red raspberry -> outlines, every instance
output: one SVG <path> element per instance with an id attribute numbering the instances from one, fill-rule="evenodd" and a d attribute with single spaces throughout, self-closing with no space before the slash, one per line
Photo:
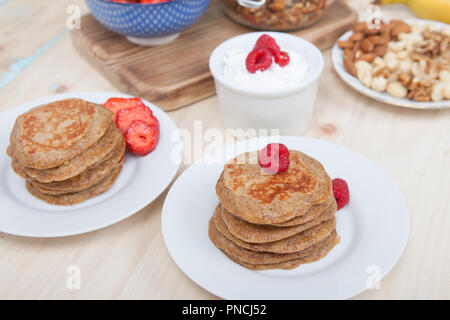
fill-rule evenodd
<path id="1" fill-rule="evenodd" d="M 156 147 L 159 140 L 159 127 L 155 125 L 148 125 L 145 121 L 137 120 L 132 123 L 129 128 L 125 134 L 127 145 L 130 151 L 136 154 L 143 156 L 148 154 L 153 151 Z"/>
<path id="2" fill-rule="evenodd" d="M 138 106 L 145 106 L 141 99 L 137 98 L 138 97 L 132 98 L 120 98 L 114 97 L 109 99 L 104 103 L 104 107 L 108 108 L 110 111 L 114 112 L 115 116 L 115 120 L 116 119 L 117 113 L 122 110 L 125 109 L 132 108 Z"/>
<path id="3" fill-rule="evenodd" d="M 271 67 L 272 61 L 272 57 L 271 52 L 264 48 L 258 48 L 253 50 L 248 54 L 248 55 L 246 59 L 246 65 L 247 69 L 250 73 L 254 73 L 258 70 L 262 71 L 266 70 Z"/>
<path id="4" fill-rule="evenodd" d="M 273 37 L 269 36 L 270 35 L 263 34 L 263 35 L 259 37 L 254 47 L 254 49 L 261 48 L 265 48 L 269 50 L 272 54 L 274 57 L 278 57 L 279 53 L 280 55 L 281 50 L 276 41 Z"/>
<path id="5" fill-rule="evenodd" d="M 337 178 L 332 180 L 332 187 L 335 199 L 336 199 L 337 205 L 338 210 L 344 207 L 349 201 L 349 190 L 346 181 L 340 178 Z"/>
<path id="6" fill-rule="evenodd" d="M 159 126 L 159 122 L 153 115 L 152 111 L 148 107 L 144 106 L 138 106 L 136 107 L 130 108 L 119 111 L 116 118 L 116 123 L 121 132 L 125 134 L 132 123 L 137 120 L 141 120 L 145 122 L 150 125 L 155 125 Z"/>
<path id="7" fill-rule="evenodd" d="M 282 67 L 286 66 L 290 61 L 290 58 L 288 53 L 283 51 L 276 57 L 275 58 L 275 62 L 281 66 Z"/>
<path id="8" fill-rule="evenodd" d="M 267 172 L 271 174 L 276 174 L 285 171 L 289 168 L 290 161 L 289 156 L 289 150 L 284 144 L 274 143 L 269 144 L 259 152 L 259 156 L 258 161 L 260 166 Z"/>

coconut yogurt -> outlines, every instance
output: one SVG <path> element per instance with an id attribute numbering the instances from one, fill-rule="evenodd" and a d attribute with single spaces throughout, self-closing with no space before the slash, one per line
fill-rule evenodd
<path id="1" fill-rule="evenodd" d="M 289 54 L 290 62 L 286 66 L 282 67 L 273 61 L 270 67 L 264 71 L 259 70 L 254 73 L 250 73 L 246 67 L 246 59 L 250 51 L 241 44 L 236 44 L 227 51 L 224 56 L 223 73 L 224 78 L 240 87 L 246 88 L 252 90 L 271 91 L 279 89 L 285 89 L 292 86 L 298 85 L 307 76 L 309 69 L 309 65 L 301 55 L 296 50 L 283 50 Z"/>

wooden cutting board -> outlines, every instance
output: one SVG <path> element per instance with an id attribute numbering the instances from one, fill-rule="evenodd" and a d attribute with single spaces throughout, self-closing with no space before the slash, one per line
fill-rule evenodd
<path id="1" fill-rule="evenodd" d="M 235 23 L 228 18 L 223 11 L 219 0 L 212 0 L 210 6 L 200 20 L 184 32 L 173 42 L 159 47 L 148 47 L 135 45 L 131 43 L 124 37 L 110 31 L 97 22 L 90 14 L 83 16 L 81 20 L 81 29 L 71 31 L 72 38 L 75 48 L 120 91 L 126 93 L 144 98 L 156 104 L 166 110 L 173 110 L 190 104 L 215 94 L 214 83 L 208 67 L 209 57 L 214 48 L 227 39 L 240 34 L 253 31 Z M 292 33 L 310 41 L 323 50 L 331 47 L 338 37 L 357 20 L 357 13 L 344 2 L 339 0 L 330 6 L 318 23 L 306 29 L 300 30 Z"/>

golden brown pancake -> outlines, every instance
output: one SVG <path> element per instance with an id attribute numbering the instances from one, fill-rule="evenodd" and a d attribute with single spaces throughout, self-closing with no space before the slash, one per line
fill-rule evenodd
<path id="1" fill-rule="evenodd" d="M 101 181 L 118 165 L 122 165 L 124 161 L 123 157 L 125 152 L 126 146 L 124 138 L 121 143 L 116 147 L 114 152 L 111 157 L 108 158 L 99 164 L 88 169 L 76 176 L 67 180 L 48 183 L 42 183 L 30 180 L 34 187 L 43 193 L 50 194 L 60 194 L 78 192 L 86 189 Z"/>
<path id="2" fill-rule="evenodd" d="M 212 218 L 209 224 L 209 229 L 208 233 L 210 238 L 214 245 L 223 251 L 228 255 L 240 261 L 252 264 L 271 264 L 289 261 L 313 255 L 320 251 L 325 246 L 330 243 L 336 243 L 337 234 L 335 230 L 325 239 L 304 250 L 297 252 L 282 254 L 275 253 L 259 252 L 241 248 L 221 234 L 217 229 L 214 223 L 214 219 Z"/>
<path id="3" fill-rule="evenodd" d="M 84 201 L 91 198 L 99 195 L 103 193 L 109 189 L 115 181 L 119 174 L 122 168 L 121 164 L 115 168 L 110 174 L 99 183 L 85 190 L 80 192 L 58 195 L 53 195 L 45 194 L 36 189 L 28 180 L 26 183 L 26 187 L 29 192 L 33 195 L 42 200 L 50 204 L 57 205 L 73 205 Z"/>
<path id="4" fill-rule="evenodd" d="M 285 227 L 289 227 L 298 225 L 303 224 L 315 219 L 324 211 L 332 205 L 332 202 L 336 202 L 334 197 L 335 196 L 331 195 L 329 200 L 325 202 L 322 204 L 312 206 L 306 213 L 300 216 L 292 218 L 292 219 L 284 222 L 271 224 L 272 226 Z"/>
<path id="5" fill-rule="evenodd" d="M 328 208 L 319 215 L 319 217 L 303 224 L 289 227 L 279 227 L 267 225 L 258 225 L 249 223 L 234 216 L 220 205 L 220 209 L 222 214 L 222 218 L 231 234 L 242 241 L 254 243 L 263 243 L 277 241 L 292 236 L 317 225 L 324 221 L 331 219 L 334 215 L 337 209 L 335 201 L 333 201 Z"/>
<path id="6" fill-rule="evenodd" d="M 217 229 L 221 234 L 240 247 L 255 251 L 278 253 L 288 253 L 297 252 L 308 248 L 326 238 L 335 228 L 336 224 L 336 220 L 334 217 L 295 235 L 278 241 L 263 243 L 251 243 L 240 240 L 231 234 L 222 218 L 221 211 L 217 207 L 214 216 L 214 222 Z"/>
<path id="7" fill-rule="evenodd" d="M 21 115 L 17 118 L 10 136 L 10 146 L 7 151 L 24 166 L 41 170 L 59 166 L 75 157 L 90 147 L 104 135 L 111 122 L 112 113 L 103 106 L 79 99 L 65 99 L 36 107 Z"/>
<path id="8" fill-rule="evenodd" d="M 105 178 L 109 175 L 118 167 L 122 167 L 126 159 L 122 158 L 111 166 L 107 167 L 102 167 L 101 169 L 92 171 L 92 175 L 90 177 L 84 174 L 92 170 L 87 170 L 78 176 L 82 176 L 80 180 L 76 177 L 68 180 L 74 179 L 75 181 L 72 183 L 68 183 L 67 186 L 75 186 L 79 183 L 83 183 L 77 181 L 82 181 L 86 183 L 86 185 L 77 189 L 67 190 L 69 189 L 63 190 L 57 190 L 47 189 L 36 185 L 34 181 L 29 181 L 35 189 L 44 194 L 53 195 L 58 195 L 69 194 L 83 191 L 101 182 Z M 68 182 L 67 180 L 62 182 Z"/>
<path id="9" fill-rule="evenodd" d="M 102 161 L 107 157 L 112 155 L 116 146 L 123 142 L 123 135 L 117 128 L 113 121 L 109 121 L 109 127 L 104 136 L 103 136 L 89 148 L 72 159 L 57 167 L 41 170 L 22 166 L 23 171 L 32 179 L 44 183 L 49 183 L 55 181 L 63 181 L 76 176 L 90 167 L 100 163 Z"/>
<path id="10" fill-rule="evenodd" d="M 226 255 L 233 261 L 248 269 L 254 270 L 258 270 L 281 269 L 288 270 L 296 268 L 302 264 L 311 263 L 319 260 L 327 255 L 334 247 L 340 240 L 336 234 L 335 242 L 327 241 L 324 246 L 313 254 L 307 256 L 292 260 L 277 263 L 259 264 L 254 264 L 242 261 L 232 256 Z"/>
<path id="11" fill-rule="evenodd" d="M 305 214 L 312 206 L 324 203 L 329 199 L 331 192 L 331 180 L 322 165 L 316 160 L 298 151 L 290 150 L 290 165 L 287 171 L 274 175 L 263 174 L 262 170 L 255 159 L 257 152 L 246 153 L 230 161 L 225 165 L 224 170 L 216 186 L 216 192 L 223 206 L 229 211 L 240 218 L 251 223 L 262 224 L 271 224 L 284 222 Z M 248 159 L 240 162 L 239 159 Z"/>

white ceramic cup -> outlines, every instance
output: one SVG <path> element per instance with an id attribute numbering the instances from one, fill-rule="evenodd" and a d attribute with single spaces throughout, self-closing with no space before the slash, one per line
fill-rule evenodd
<path id="1" fill-rule="evenodd" d="M 224 42 L 217 47 L 210 56 L 209 67 L 214 79 L 222 116 L 227 129 L 241 129 L 245 130 L 252 129 L 266 129 L 270 135 L 270 130 L 278 129 L 280 135 L 298 135 L 303 133 L 307 130 L 312 117 L 319 79 L 323 69 L 324 63 L 322 54 L 319 49 L 309 42 L 303 39 L 289 34 L 276 32 L 253 32 L 234 37 Z M 308 73 L 298 84 L 281 89 L 261 91 L 241 87 L 225 78 L 223 74 L 224 64 L 224 58 L 229 49 L 238 43 L 247 45 L 250 53 L 257 39 L 263 34 L 267 34 L 275 38 L 282 50 L 296 50 L 308 64 Z"/>

